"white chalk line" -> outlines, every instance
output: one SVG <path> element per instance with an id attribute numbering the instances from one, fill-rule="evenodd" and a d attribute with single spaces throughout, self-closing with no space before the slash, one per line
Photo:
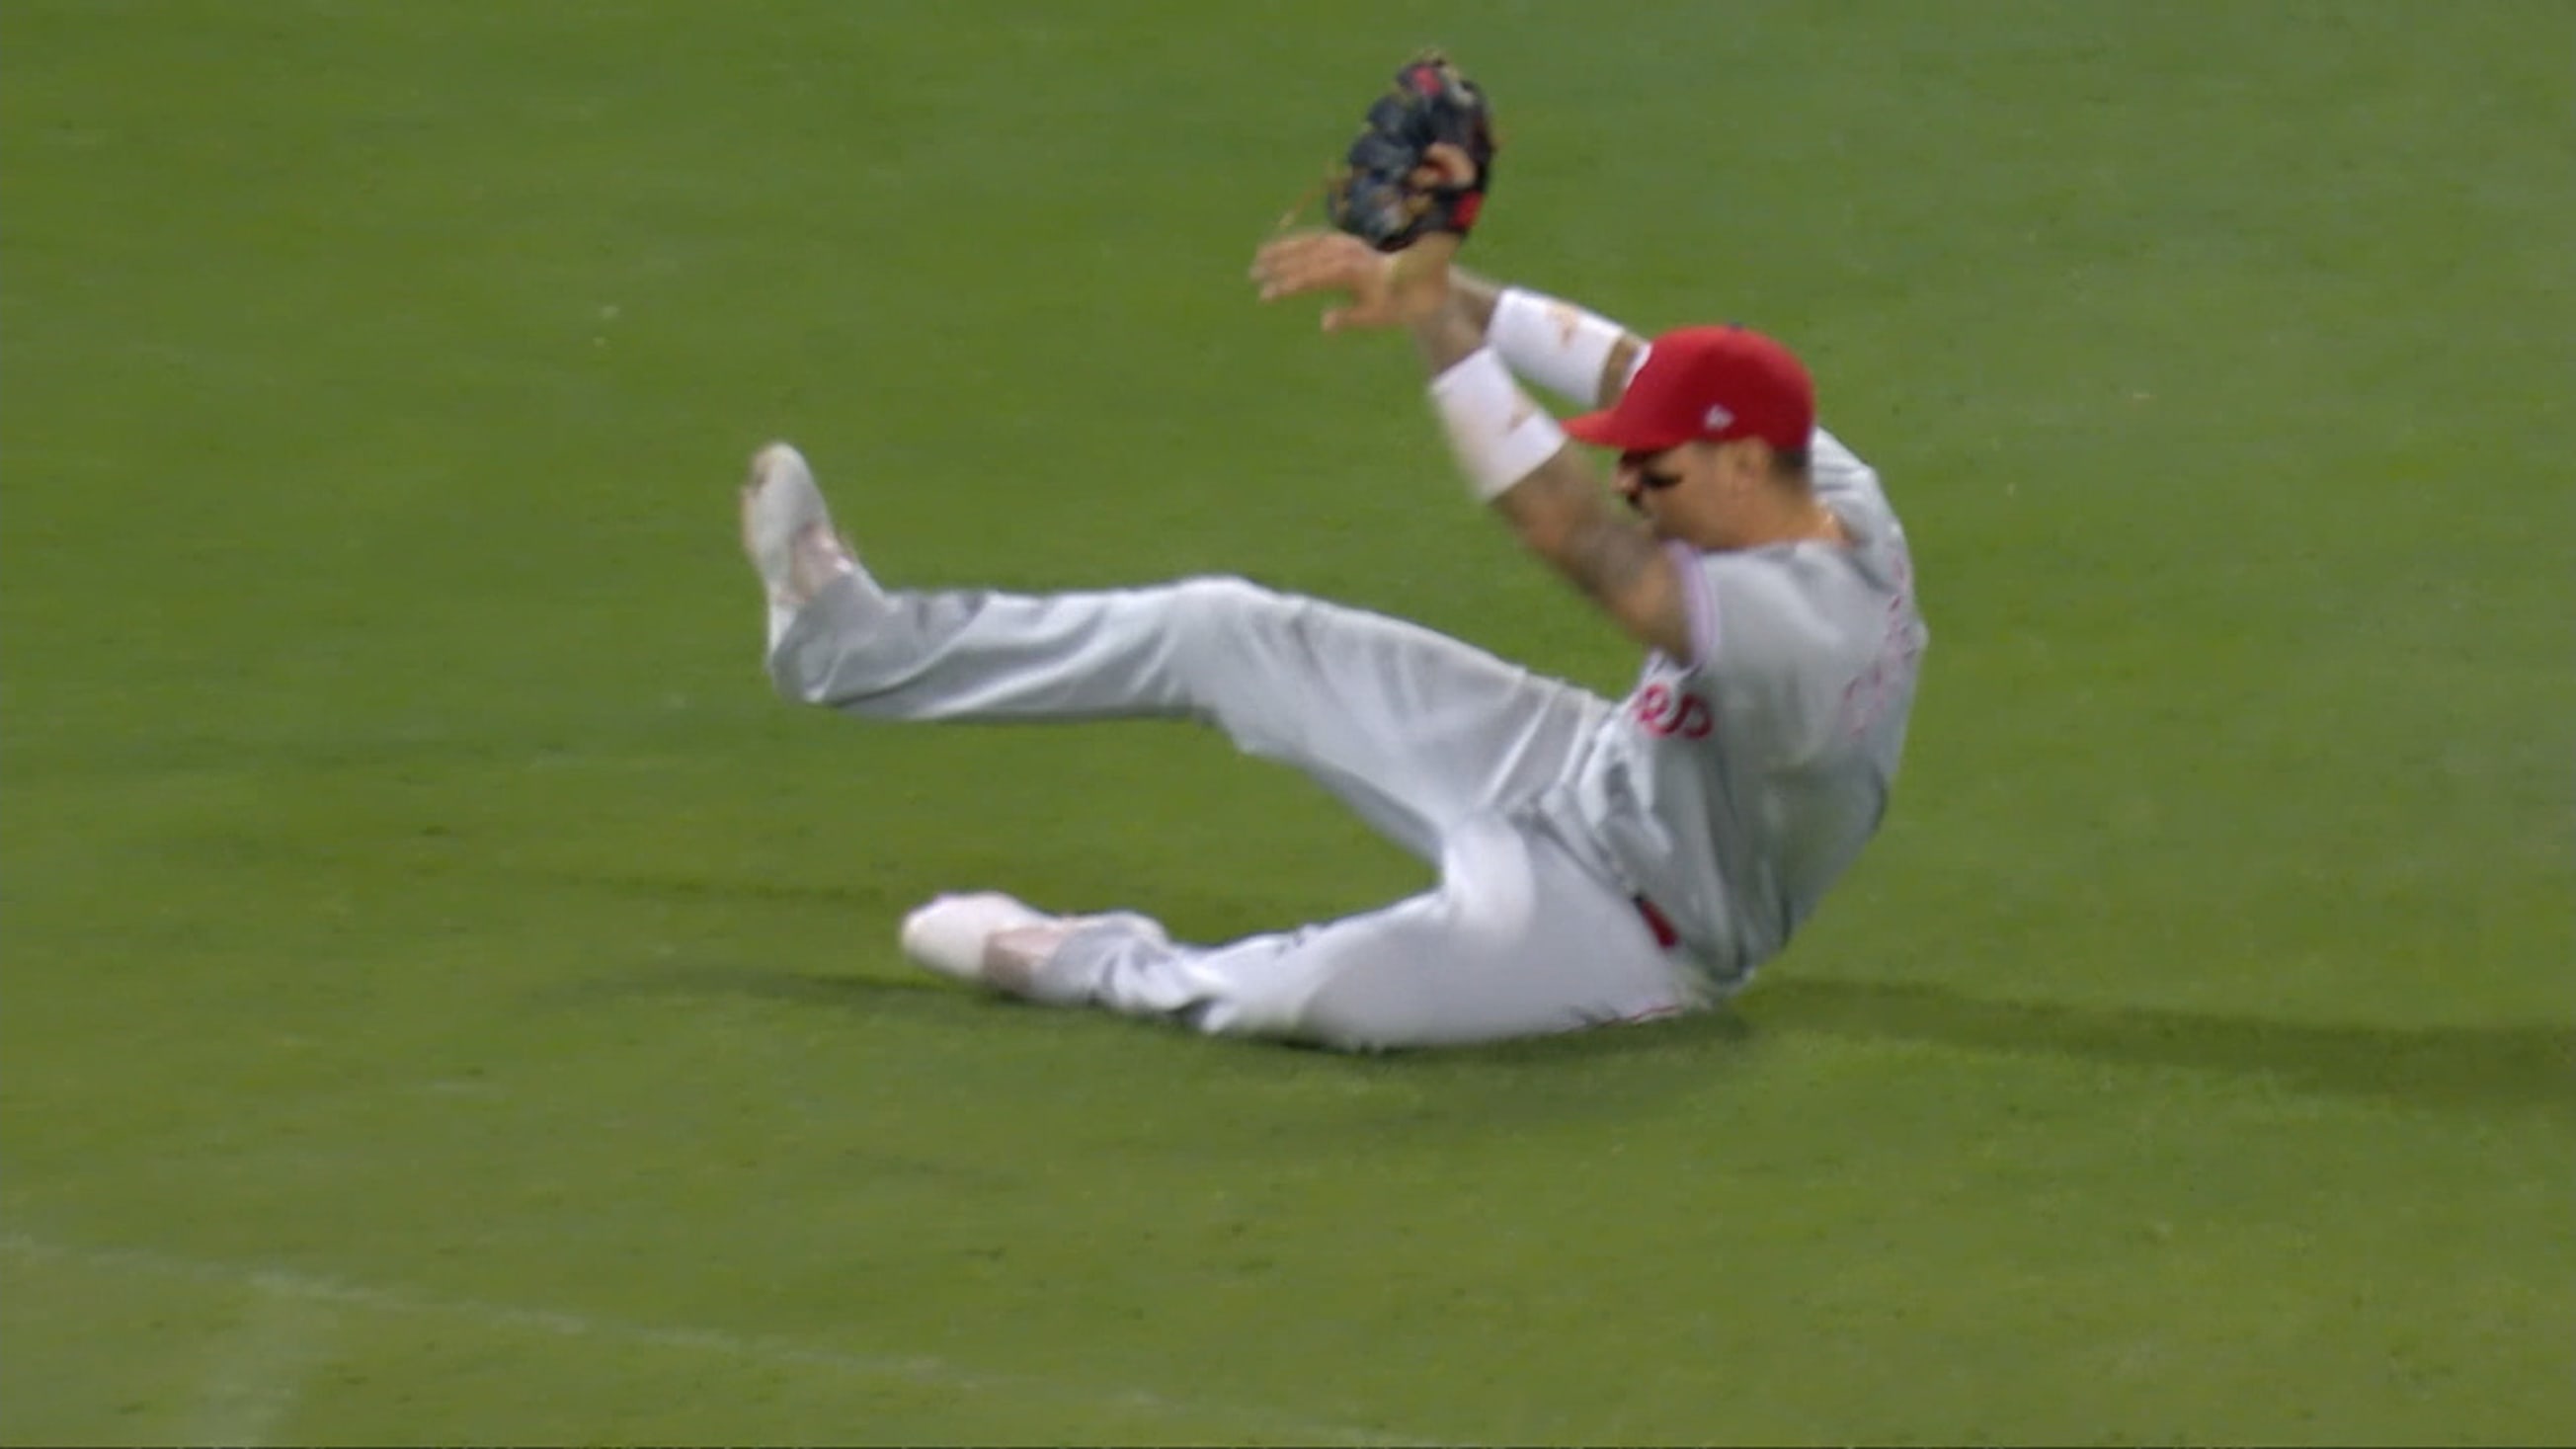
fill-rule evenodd
<path id="1" fill-rule="evenodd" d="M 664 1326 L 477 1299 L 418 1296 L 333 1277 L 132 1248 L 88 1247 L 51 1241 L 20 1232 L 0 1232 L 0 1254 L 32 1262 L 64 1263 L 87 1268 L 255 1289 L 268 1298 L 403 1316 L 441 1316 L 504 1329 L 719 1356 L 976 1393 L 998 1393 L 1080 1407 L 1229 1423 L 1239 1431 L 1300 1442 L 1387 1446 L 1391 1449 L 1430 1449 L 1451 1441 L 1411 1438 L 1353 1426 L 1301 1422 L 1269 1411 L 1172 1396 L 1144 1389 L 1106 1390 L 1017 1374 L 968 1368 L 936 1357 L 856 1354 L 779 1339 L 684 1326 Z"/>
<path id="2" fill-rule="evenodd" d="M 277 1290 L 256 1274 L 247 1286 L 251 1297 L 239 1327 L 218 1341 L 192 1410 L 178 1425 L 174 1443 L 247 1448 L 270 1443 L 294 1416 L 309 1376 L 325 1357 L 337 1327 L 340 1306 L 308 1294 Z"/>

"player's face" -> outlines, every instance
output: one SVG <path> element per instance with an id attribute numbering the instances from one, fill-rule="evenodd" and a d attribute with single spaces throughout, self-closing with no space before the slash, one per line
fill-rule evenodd
<path id="1" fill-rule="evenodd" d="M 1658 537 L 1683 541 L 1702 548 L 1733 548 L 1745 531 L 1748 509 L 1766 490 L 1767 450 L 1749 439 L 1730 442 L 1694 442 L 1666 450 L 1623 453 L 1618 460 L 1617 485 L 1631 507 L 1649 521 Z"/>
<path id="2" fill-rule="evenodd" d="M 1615 476 L 1616 485 L 1630 506 L 1650 522 L 1660 537 L 1687 537 L 1686 523 L 1703 488 L 1699 475 L 1704 465 L 1704 450 L 1690 443 L 1671 449 L 1624 452 L 1619 456 Z"/>

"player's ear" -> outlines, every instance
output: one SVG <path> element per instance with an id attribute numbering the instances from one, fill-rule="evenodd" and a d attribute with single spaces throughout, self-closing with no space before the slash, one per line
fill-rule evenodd
<path id="1" fill-rule="evenodd" d="M 1743 449 L 1744 465 L 1751 475 L 1766 483 L 1792 485 L 1800 481 L 1799 471 L 1790 466 L 1780 451 L 1764 440 L 1756 438 L 1739 439 L 1737 445 Z"/>

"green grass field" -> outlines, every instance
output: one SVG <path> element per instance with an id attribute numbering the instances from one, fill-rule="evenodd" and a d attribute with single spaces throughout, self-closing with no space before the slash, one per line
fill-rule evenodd
<path id="1" fill-rule="evenodd" d="M 2553 1442 L 2576 1439 L 2576 1049 L 2569 773 L 2576 8 L 2559 2 L 1364 4 L 15 0 L 0 9 L 1 752 L 0 1437 L 12 1442 Z M 869 729 L 770 696 L 731 507 L 744 455 L 774 434 L 802 442 L 879 571 L 899 583 L 1088 586 L 1229 571 L 1414 617 L 1597 688 L 1623 690 L 1635 657 L 1465 500 L 1399 342 L 1316 336 L 1311 308 L 1258 308 L 1243 264 L 1397 59 L 1444 40 L 1497 93 L 1507 150 L 1474 261 L 1648 328 L 1733 317 L 1788 336 L 1820 373 L 1829 423 L 1882 469 L 1910 524 L 1936 638 L 1891 825 L 1807 935 L 1724 1017 L 1453 1056 L 1346 1059 L 978 1000 L 901 962 L 895 920 L 937 889 L 994 885 L 1062 906 L 1137 905 L 1202 938 L 1287 925 L 1417 890 L 1425 875 L 1299 780 L 1181 728 Z"/>

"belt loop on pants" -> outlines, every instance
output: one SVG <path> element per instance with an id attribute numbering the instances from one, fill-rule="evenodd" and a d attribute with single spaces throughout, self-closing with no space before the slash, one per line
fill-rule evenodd
<path id="1" fill-rule="evenodd" d="M 1681 938 L 1670 920 L 1652 901 L 1642 894 L 1632 895 L 1632 901 L 1654 938 L 1660 949 L 1670 950 L 1679 944 Z"/>

